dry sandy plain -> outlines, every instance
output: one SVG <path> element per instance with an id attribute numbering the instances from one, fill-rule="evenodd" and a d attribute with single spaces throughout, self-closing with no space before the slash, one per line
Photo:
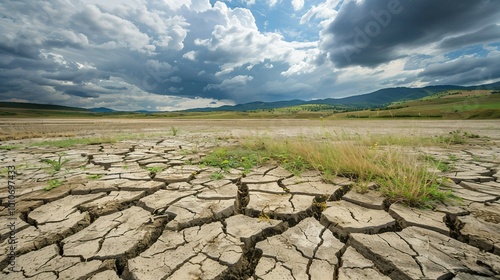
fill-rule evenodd
<path id="1" fill-rule="evenodd" d="M 500 160 L 500 121 L 377 120 L 212 120 L 131 119 L 0 119 L 0 138 L 0 147 L 17 147 L 13 149 L 0 149 L 0 214 L 0 279 L 317 279 L 500 279 L 500 183 L 498 179 Z M 443 175 L 450 179 L 449 188 L 463 202 L 459 205 L 441 205 L 432 210 L 412 209 L 396 203 L 388 205 L 375 190 L 362 195 L 350 190 L 353 181 L 342 177 L 333 183 L 325 183 L 317 172 L 312 171 L 296 176 L 279 166 L 256 167 L 244 176 L 240 170 L 232 170 L 222 179 L 211 176 L 216 169 L 195 164 L 215 147 L 245 136 L 289 137 L 301 136 L 319 139 L 325 135 L 343 134 L 376 137 L 380 135 L 437 137 L 457 130 L 480 135 L 483 141 L 449 147 L 422 147 L 421 152 L 442 160 L 454 158 L 452 169 Z M 64 136 L 75 138 L 115 135 L 145 135 L 112 144 L 79 145 L 69 148 L 32 145 L 49 137 Z M 51 170 L 44 160 L 57 160 L 59 155 L 68 160 L 60 171 Z M 326 195 L 328 199 L 323 209 L 316 206 L 315 198 Z M 48 191 L 43 189 L 56 179 L 62 184 Z M 153 176 L 145 167 L 161 167 L 162 171 Z M 177 136 L 172 136 L 172 127 L 178 129 Z M 26 137 L 46 137 L 33 139 L 20 139 Z"/>

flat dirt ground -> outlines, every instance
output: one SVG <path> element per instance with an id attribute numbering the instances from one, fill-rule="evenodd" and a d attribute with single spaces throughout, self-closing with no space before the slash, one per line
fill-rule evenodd
<path id="1" fill-rule="evenodd" d="M 172 127 L 178 128 L 181 132 L 212 133 L 235 136 L 260 135 L 287 135 L 291 136 L 320 134 L 325 132 L 334 133 L 361 134 L 383 134 L 432 136 L 445 134 L 455 130 L 461 130 L 493 138 L 500 138 L 500 120 L 404 120 L 320 120 L 257 120 L 253 119 L 223 120 L 194 120 L 172 119 L 0 119 L 0 134 L 12 134 L 29 132 L 40 133 L 66 133 L 70 135 L 90 136 L 91 135 L 111 133 L 169 133 Z"/>
<path id="2" fill-rule="evenodd" d="M 140 279 L 266 279 L 322 279 L 342 280 L 355 279 L 500 279 L 500 121 L 383 120 L 202 120 L 160 119 L 48 119 L 0 119 L 0 155 L 0 279 L 89 279 L 93 280 Z M 439 186 L 459 198 L 452 203 L 446 201 L 427 209 L 409 208 L 397 201 L 388 200 L 376 190 L 376 184 L 361 195 L 351 187 L 356 183 L 353 178 L 335 177 L 326 182 L 317 170 L 294 174 L 281 166 L 269 165 L 256 167 L 245 173 L 240 169 L 223 170 L 201 165 L 201 159 L 217 147 L 246 136 L 275 137 L 277 142 L 283 137 L 308 137 L 316 141 L 331 141 L 337 139 L 381 139 L 387 135 L 401 138 L 449 136 L 453 133 L 472 137 L 465 144 L 404 147 L 450 165 L 448 170 L 434 170 L 446 183 Z M 89 137 L 103 141 L 96 144 L 76 144 L 70 147 L 48 146 L 46 140 L 60 140 L 63 136 L 75 139 Z M 112 143 L 104 142 L 105 137 L 124 140 Z M 356 138 L 341 138 L 346 135 Z"/>

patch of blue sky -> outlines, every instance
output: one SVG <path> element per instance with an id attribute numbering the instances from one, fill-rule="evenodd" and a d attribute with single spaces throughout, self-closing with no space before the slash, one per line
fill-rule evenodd
<path id="1" fill-rule="evenodd" d="M 483 44 L 475 44 L 477 45 L 467 46 L 467 47 L 452 51 L 445 54 L 445 58 L 446 57 L 450 59 L 455 59 L 468 55 L 473 55 L 476 57 L 485 57 L 487 56 L 489 52 L 488 50 L 484 48 Z"/>
<path id="2" fill-rule="evenodd" d="M 489 47 L 493 47 L 497 49 L 498 50 L 500 50 L 500 42 L 494 42 L 496 43 L 492 43 L 488 44 Z"/>

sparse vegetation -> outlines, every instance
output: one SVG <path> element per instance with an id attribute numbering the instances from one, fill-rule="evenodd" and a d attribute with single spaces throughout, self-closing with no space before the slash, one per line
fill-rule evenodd
<path id="1" fill-rule="evenodd" d="M 368 186 L 369 183 L 374 182 L 380 187 L 379 191 L 393 202 L 401 202 L 411 206 L 417 206 L 424 207 L 433 201 L 441 201 L 449 198 L 449 193 L 439 191 L 437 175 L 428 169 L 437 165 L 406 152 L 401 148 L 384 149 L 373 145 L 369 146 L 355 141 L 335 141 L 331 139 L 327 141 L 314 141 L 297 138 L 282 140 L 260 138 L 243 141 L 240 147 L 228 148 L 220 148 L 207 156 L 203 161 L 205 165 L 220 167 L 223 171 L 232 168 L 241 168 L 248 170 L 254 166 L 269 162 L 282 165 L 293 172 L 299 172 L 309 169 L 316 169 L 322 173 L 326 181 L 331 180 L 337 176 L 347 177 L 356 181 L 359 186 Z M 437 168 L 445 169 L 445 165 L 440 164 Z"/>
<path id="2" fill-rule="evenodd" d="M 461 130 L 453 130 L 455 131 L 451 131 L 446 135 L 438 136 L 438 142 L 446 144 L 464 144 L 468 143 L 469 139 L 473 139 L 472 138 L 476 139 L 481 138 L 478 134 L 471 133 L 466 131 L 462 132 Z"/>
<path id="3" fill-rule="evenodd" d="M 234 168 L 242 168 L 246 173 L 253 167 L 257 165 L 265 163 L 270 158 L 262 153 L 252 151 L 245 147 L 223 147 L 216 149 L 202 160 L 202 165 L 209 166 L 218 167 L 225 171 Z"/>
<path id="4" fill-rule="evenodd" d="M 64 159 L 62 158 L 62 154 L 59 154 L 57 160 L 47 159 L 42 160 L 42 162 L 49 164 L 53 169 L 55 173 L 61 170 L 62 166 L 68 162 L 69 162 L 69 159 Z"/>
<path id="5" fill-rule="evenodd" d="M 225 178 L 222 172 L 213 172 L 210 177 L 210 179 L 215 180 L 220 180 Z"/>
<path id="6" fill-rule="evenodd" d="M 0 148 L 0 150 L 8 150 L 6 151 L 14 150 L 20 148 L 20 146 L 16 145 L 1 145 Z"/>
<path id="7" fill-rule="evenodd" d="M 171 130 L 172 136 L 177 136 L 177 135 L 179 131 L 179 129 L 177 127 L 173 126 L 171 126 Z"/>
<path id="8" fill-rule="evenodd" d="M 161 172 L 165 170 L 163 169 L 165 168 L 157 166 L 153 166 L 151 167 L 146 167 L 145 169 L 151 173 L 152 174 L 156 174 Z"/>
<path id="9" fill-rule="evenodd" d="M 48 191 L 49 191 L 62 185 L 62 181 L 58 179 L 52 179 L 47 181 L 48 185 L 47 187 L 43 188 L 43 190 Z"/>
<path id="10" fill-rule="evenodd" d="M 154 133 L 146 134 L 142 133 L 130 134 L 115 134 L 111 133 L 106 136 L 92 137 L 82 137 L 76 138 L 72 137 L 63 139 L 56 140 L 52 140 L 38 141 L 31 144 L 33 146 L 48 146 L 52 147 L 65 148 L 72 147 L 78 145 L 92 145 L 107 144 L 111 144 L 126 140 L 143 139 L 143 138 L 160 136 L 163 134 Z"/>
<path id="11" fill-rule="evenodd" d="M 91 174 L 93 175 L 89 175 L 88 178 L 92 180 L 94 180 L 101 179 L 103 176 L 99 174 Z"/>
<path id="12" fill-rule="evenodd" d="M 450 170 L 450 166 L 447 163 L 440 160 L 438 160 L 433 157 L 429 155 L 425 155 L 420 158 L 430 163 L 431 165 L 435 166 L 438 170 L 442 172 L 446 172 Z"/>
<path id="13" fill-rule="evenodd" d="M 71 147 L 77 145 L 93 145 L 107 143 L 115 143 L 122 139 L 121 137 L 117 136 L 112 136 L 108 137 L 101 137 L 79 138 L 70 138 L 59 140 L 52 140 L 46 141 L 36 142 L 31 145 L 35 146 L 49 146 L 63 148 Z"/>

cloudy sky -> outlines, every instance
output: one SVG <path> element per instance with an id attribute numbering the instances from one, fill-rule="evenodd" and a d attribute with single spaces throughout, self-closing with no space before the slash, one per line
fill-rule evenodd
<path id="1" fill-rule="evenodd" d="M 30 102 L 91 108 L 106 107 L 118 110 L 173 110 L 260 101 L 299 99 L 307 100 L 331 97 L 342 97 L 370 92 L 381 88 L 402 86 L 417 87 L 434 84 L 452 84 L 467 85 L 494 82 L 500 79 L 500 1 L 495 0 L 218 0 L 75 0 L 23 1 L 3 0 L 0 5 L 0 101 Z"/>

